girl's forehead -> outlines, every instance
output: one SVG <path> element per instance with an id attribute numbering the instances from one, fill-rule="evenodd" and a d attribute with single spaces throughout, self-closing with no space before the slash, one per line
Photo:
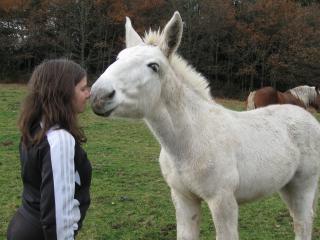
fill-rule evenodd
<path id="1" fill-rule="evenodd" d="M 87 84 L 87 76 L 84 77 L 79 81 L 77 85 L 82 86 L 88 85 Z"/>

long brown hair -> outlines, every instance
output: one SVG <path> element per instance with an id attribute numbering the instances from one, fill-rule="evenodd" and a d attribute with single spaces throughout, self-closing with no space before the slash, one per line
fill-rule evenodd
<path id="1" fill-rule="evenodd" d="M 77 114 L 73 106 L 72 102 L 75 86 L 86 76 L 86 72 L 80 65 L 70 60 L 62 59 L 46 60 L 36 67 L 29 81 L 29 92 L 22 106 L 20 117 L 18 123 L 22 136 L 22 141 L 26 147 L 27 146 L 39 143 L 44 137 L 47 131 L 52 127 L 57 125 L 59 128 L 64 129 L 71 133 L 78 143 L 82 143 L 86 141 L 86 138 L 82 130 L 78 125 Z M 32 134 L 32 128 L 41 122 L 41 129 Z"/>

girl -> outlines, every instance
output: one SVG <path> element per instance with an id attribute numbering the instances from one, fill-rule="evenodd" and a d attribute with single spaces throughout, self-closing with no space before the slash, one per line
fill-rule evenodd
<path id="1" fill-rule="evenodd" d="M 23 105 L 19 121 L 19 125 L 22 136 L 20 146 L 21 174 L 23 185 L 22 204 L 15 214 L 9 225 L 7 232 L 8 240 L 55 239 L 73 239 L 82 225 L 83 220 L 90 203 L 89 189 L 91 181 L 91 166 L 86 154 L 80 145 L 86 141 L 84 133 L 79 127 L 77 121 L 77 116 L 85 110 L 86 102 L 91 95 L 87 83 L 86 72 L 81 66 L 70 60 L 59 59 L 46 61 L 36 67 L 29 82 L 30 91 Z"/>

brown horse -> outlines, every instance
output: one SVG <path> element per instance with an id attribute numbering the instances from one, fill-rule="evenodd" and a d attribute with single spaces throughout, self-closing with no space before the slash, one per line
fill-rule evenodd
<path id="1" fill-rule="evenodd" d="M 289 90 L 285 92 L 280 92 L 271 87 L 265 87 L 252 92 L 251 91 L 249 95 L 246 102 L 246 106 L 247 110 L 251 110 L 257 108 L 262 107 L 273 104 L 290 104 L 297 105 L 306 109 L 306 108 L 310 106 L 315 108 L 320 113 L 320 96 L 319 89 L 316 87 L 304 86 L 300 86 Z"/>

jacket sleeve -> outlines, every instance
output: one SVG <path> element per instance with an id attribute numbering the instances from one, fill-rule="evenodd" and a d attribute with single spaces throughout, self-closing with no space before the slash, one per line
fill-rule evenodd
<path id="1" fill-rule="evenodd" d="M 41 193 L 40 206 L 41 220 L 44 233 L 45 239 L 52 240 L 50 239 L 65 240 L 74 239 L 74 233 L 78 228 L 78 222 L 80 219 L 80 215 L 79 202 L 74 198 L 75 192 L 75 168 L 74 164 L 75 148 L 75 141 L 71 134 L 64 130 L 52 130 L 47 133 L 47 138 L 49 145 L 49 149 L 42 159 L 42 174 Z"/>

